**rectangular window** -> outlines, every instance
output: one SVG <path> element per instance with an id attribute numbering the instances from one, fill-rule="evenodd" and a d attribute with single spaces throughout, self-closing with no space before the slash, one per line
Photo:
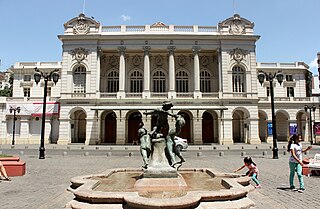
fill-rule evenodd
<path id="1" fill-rule="evenodd" d="M 31 75 L 24 75 L 23 80 L 24 81 L 31 81 Z"/>
<path id="2" fill-rule="evenodd" d="M 23 89 L 24 95 L 24 97 L 30 97 L 30 88 L 25 88 Z"/>
<path id="3" fill-rule="evenodd" d="M 266 89 L 267 97 L 271 96 L 270 95 L 270 87 L 267 87 Z"/>
<path id="4" fill-rule="evenodd" d="M 293 81 L 293 75 L 286 75 L 286 81 Z"/>
<path id="5" fill-rule="evenodd" d="M 51 97 L 51 87 L 47 87 L 47 96 Z"/>
<path id="6" fill-rule="evenodd" d="M 287 87 L 287 97 L 294 97 L 294 88 L 292 87 Z"/>

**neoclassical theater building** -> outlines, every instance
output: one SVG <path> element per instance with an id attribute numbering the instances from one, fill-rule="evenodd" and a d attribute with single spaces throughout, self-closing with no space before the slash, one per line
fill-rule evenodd
<path id="1" fill-rule="evenodd" d="M 282 71 L 284 78 L 281 84 L 275 79 L 273 83 L 274 91 L 277 137 L 278 141 L 286 141 L 293 132 L 301 133 L 305 141 L 310 140 L 309 113 L 305 111 L 304 106 L 316 104 L 317 108 L 311 119 L 319 121 L 318 97 L 312 97 L 312 76 L 308 66 L 304 62 L 284 63 L 257 63 L 256 58 L 256 45 L 261 36 L 254 34 L 254 23 L 236 14 L 214 26 L 184 26 L 168 25 L 158 22 L 151 25 L 137 26 L 103 26 L 95 20 L 81 14 L 64 24 L 64 33 L 58 37 L 62 43 L 62 60 L 58 62 L 17 62 L 11 70 L 14 74 L 13 97 L 0 99 L 0 144 L 10 144 L 13 134 L 14 112 L 9 109 L 19 107 L 22 111 L 16 112 L 15 129 L 16 144 L 38 144 L 40 139 L 44 90 L 43 78 L 37 85 L 34 79 L 35 67 L 44 73 L 58 69 L 60 77 L 56 85 L 50 79 L 48 83 L 45 128 L 45 143 L 72 144 L 131 144 L 137 137 L 138 124 L 143 121 L 149 132 L 156 122 L 156 118 L 142 113 L 161 107 L 163 102 L 169 100 L 173 103 L 172 113 L 181 113 L 187 122 L 179 136 L 188 139 L 190 144 L 223 144 L 246 143 L 255 144 L 272 141 L 270 82 L 266 80 L 260 85 L 257 75 L 260 71 L 273 74 Z M 168 118 L 171 126 L 175 122 L 173 118 Z"/>

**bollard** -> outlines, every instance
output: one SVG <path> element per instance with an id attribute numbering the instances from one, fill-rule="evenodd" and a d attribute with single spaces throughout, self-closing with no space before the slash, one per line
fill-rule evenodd
<path id="1" fill-rule="evenodd" d="M 133 157 L 133 152 L 129 152 L 128 155 L 129 157 Z"/>
<path id="2" fill-rule="evenodd" d="M 241 152 L 241 156 L 246 156 L 246 152 Z"/>
<path id="3" fill-rule="evenodd" d="M 287 153 L 287 151 L 285 151 L 284 150 L 283 155 L 286 155 Z"/>
<path id="4" fill-rule="evenodd" d="M 227 149 L 230 150 L 230 147 L 228 145 Z"/>
<path id="5" fill-rule="evenodd" d="M 109 157 L 113 154 L 110 152 L 108 152 L 106 153 L 107 157 Z"/>
<path id="6" fill-rule="evenodd" d="M 111 147 L 108 149 L 113 150 L 113 148 Z"/>
<path id="7" fill-rule="evenodd" d="M 259 149 L 258 145 L 257 147 L 256 145 L 256 149 Z"/>
<path id="8" fill-rule="evenodd" d="M 202 150 L 202 147 L 198 147 L 199 150 Z"/>
<path id="9" fill-rule="evenodd" d="M 84 150 L 84 147 L 82 145 L 81 150 Z"/>
<path id="10" fill-rule="evenodd" d="M 202 152 L 197 152 L 197 157 L 202 156 Z"/>
<path id="11" fill-rule="evenodd" d="M 126 150 L 128 150 L 128 147 L 123 148 Z"/>
<path id="12" fill-rule="evenodd" d="M 286 149 L 286 146 L 283 146 L 283 149 Z"/>
<path id="13" fill-rule="evenodd" d="M 28 149 L 28 146 L 25 146 L 25 149 Z"/>
<path id="14" fill-rule="evenodd" d="M 70 147 L 68 145 L 67 150 L 70 150 Z"/>
<path id="15" fill-rule="evenodd" d="M 62 155 L 63 156 L 67 156 L 67 152 L 63 152 Z"/>
<path id="16" fill-rule="evenodd" d="M 96 147 L 96 150 L 99 150 L 99 147 Z"/>
<path id="17" fill-rule="evenodd" d="M 269 146 L 269 149 L 272 149 L 272 146 Z"/>
<path id="18" fill-rule="evenodd" d="M 219 156 L 224 156 L 224 152 L 219 152 Z"/>
<path id="19" fill-rule="evenodd" d="M 262 154 L 263 156 L 267 155 L 267 151 L 263 151 Z"/>
<path id="20" fill-rule="evenodd" d="M 85 156 L 89 156 L 89 152 L 85 152 L 84 155 Z"/>
<path id="21" fill-rule="evenodd" d="M 23 156 L 24 155 L 24 151 L 20 151 L 20 154 L 18 155 Z"/>
<path id="22" fill-rule="evenodd" d="M 218 149 L 214 146 L 213 149 L 214 150 Z"/>
<path id="23" fill-rule="evenodd" d="M 244 146 L 242 146 L 241 149 L 244 149 Z"/>
<path id="24" fill-rule="evenodd" d="M 11 145 L 11 149 L 14 149 L 15 147 L 15 145 Z"/>

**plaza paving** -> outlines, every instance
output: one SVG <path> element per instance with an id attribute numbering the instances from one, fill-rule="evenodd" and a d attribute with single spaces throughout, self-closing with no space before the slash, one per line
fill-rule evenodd
<path id="1" fill-rule="evenodd" d="M 67 203 L 73 199 L 73 195 L 66 190 L 70 184 L 70 179 L 75 176 L 99 173 L 111 168 L 138 167 L 142 166 L 142 160 L 140 155 L 138 146 L 94 146 L 72 145 L 68 146 L 54 145 L 46 145 L 46 159 L 38 160 L 38 147 L 30 145 L 26 146 L 22 145 L 18 145 L 13 148 L 8 145 L 1 145 L 1 152 L 4 154 L 13 154 L 18 155 L 27 163 L 27 172 L 25 176 L 19 177 L 12 177 L 12 182 L 0 181 L 0 208 L 7 209 L 27 209 L 64 208 Z M 191 167 L 200 168 L 213 168 L 218 171 L 225 172 L 231 172 L 242 165 L 243 161 L 241 154 L 250 155 L 257 164 L 260 170 L 260 180 L 262 185 L 262 189 L 257 189 L 249 194 L 249 198 L 253 200 L 257 205 L 253 209 L 286 208 L 294 209 L 309 208 L 320 208 L 319 194 L 320 190 L 320 178 L 316 177 L 304 177 L 306 189 L 305 193 L 300 193 L 287 190 L 289 174 L 288 161 L 288 154 L 285 155 L 284 144 L 279 144 L 279 159 L 272 159 L 272 152 L 270 148 L 270 144 L 252 145 L 246 145 L 242 144 L 227 146 L 218 145 L 206 146 L 191 146 L 183 154 L 187 162 L 182 166 L 185 168 Z M 320 153 L 320 147 L 316 145 L 305 157 L 312 157 L 316 153 Z M 298 186 L 297 178 L 295 178 L 296 186 Z M 245 169 L 239 172 L 245 173 Z M 308 145 L 304 143 L 304 148 Z"/>

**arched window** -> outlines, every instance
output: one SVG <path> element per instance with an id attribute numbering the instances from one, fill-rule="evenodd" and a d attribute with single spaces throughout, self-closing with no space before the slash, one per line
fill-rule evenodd
<path id="1" fill-rule="evenodd" d="M 143 77 L 142 73 L 136 70 L 136 71 L 133 72 L 130 77 L 130 91 L 134 93 L 138 93 L 142 92 L 143 81 Z"/>
<path id="2" fill-rule="evenodd" d="M 161 71 L 160 70 L 156 71 L 153 75 L 153 92 L 159 93 L 160 92 L 165 92 L 166 82 L 165 74 Z"/>
<path id="3" fill-rule="evenodd" d="M 119 88 L 119 76 L 118 72 L 114 71 L 110 71 L 112 72 L 108 73 L 107 78 L 107 92 L 112 93 L 118 92 Z"/>
<path id="4" fill-rule="evenodd" d="M 188 86 L 188 74 L 184 71 L 179 71 L 176 75 L 176 91 L 178 92 L 187 93 L 189 91 Z"/>
<path id="5" fill-rule="evenodd" d="M 200 91 L 203 92 L 211 92 L 211 76 L 209 72 L 204 70 L 203 69 L 200 73 Z"/>
<path id="6" fill-rule="evenodd" d="M 74 70 L 73 75 L 74 89 L 74 93 L 85 93 L 86 91 L 86 68 L 83 66 L 79 66 Z"/>
<path id="7" fill-rule="evenodd" d="M 232 70 L 232 80 L 233 92 L 245 92 L 244 86 L 245 82 L 245 73 L 243 69 L 239 66 L 234 66 Z"/>

